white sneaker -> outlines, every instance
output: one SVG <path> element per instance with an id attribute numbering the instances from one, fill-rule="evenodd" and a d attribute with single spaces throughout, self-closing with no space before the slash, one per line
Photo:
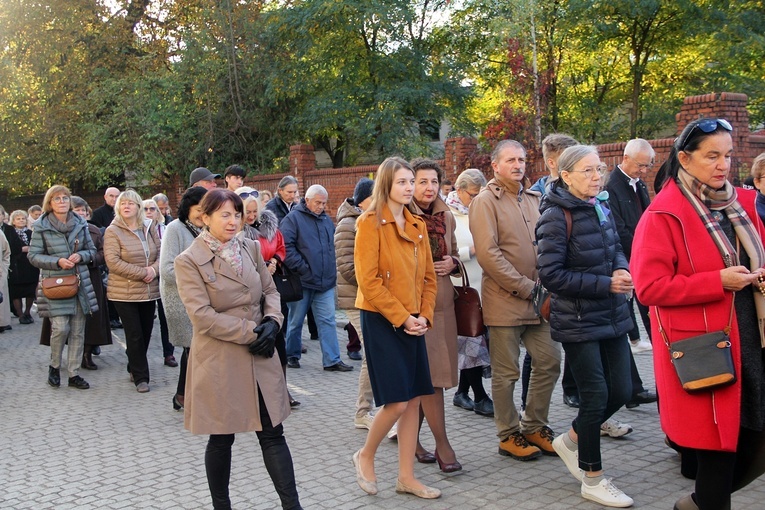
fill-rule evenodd
<path id="1" fill-rule="evenodd" d="M 630 340 L 631 348 L 633 355 L 644 352 L 651 351 L 652 347 L 651 343 L 646 340 L 639 339 L 635 341 Z"/>
<path id="2" fill-rule="evenodd" d="M 354 424 L 355 428 L 360 429 L 364 429 L 368 430 L 372 427 L 373 416 L 371 413 L 367 413 L 362 416 L 356 416 L 354 419 Z"/>
<path id="3" fill-rule="evenodd" d="M 571 474 L 579 481 L 581 481 L 583 477 L 583 471 L 579 468 L 578 461 L 578 450 L 574 451 L 570 450 L 563 441 L 563 434 L 567 434 L 569 432 L 565 432 L 553 440 L 552 443 L 553 448 L 560 458 L 561 458 Z"/>
<path id="4" fill-rule="evenodd" d="M 586 499 L 594 501 L 604 506 L 624 508 L 634 505 L 634 500 L 625 494 L 612 483 L 610 479 L 604 478 L 597 486 L 588 486 L 583 480 L 581 487 L 581 495 Z"/>
<path id="5" fill-rule="evenodd" d="M 391 440 L 397 440 L 397 423 L 395 423 L 388 433 L 387 438 Z"/>
<path id="6" fill-rule="evenodd" d="M 609 436 L 613 438 L 619 438 L 624 436 L 632 432 L 633 430 L 632 426 L 628 424 L 624 424 L 614 419 L 609 419 L 601 425 L 600 430 L 600 436 Z"/>

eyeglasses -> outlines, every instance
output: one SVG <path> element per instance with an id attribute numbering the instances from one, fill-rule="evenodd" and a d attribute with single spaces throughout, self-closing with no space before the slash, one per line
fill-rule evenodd
<path id="1" fill-rule="evenodd" d="M 243 199 L 244 200 L 248 198 L 248 197 L 257 198 L 259 197 L 259 192 L 256 190 L 254 190 L 250 192 L 243 192 L 239 193 L 239 197 Z"/>
<path id="2" fill-rule="evenodd" d="M 58 203 L 66 203 L 70 202 L 70 197 L 65 195 L 63 196 L 57 196 L 52 198 L 52 201 Z"/>
<path id="3" fill-rule="evenodd" d="M 144 207 L 144 210 L 147 211 L 157 211 L 157 208 L 155 207 Z"/>
<path id="4" fill-rule="evenodd" d="M 601 164 L 596 167 L 588 167 L 582 170 L 569 170 L 568 173 L 583 173 L 586 178 L 592 178 L 596 172 L 598 176 L 603 177 L 607 171 L 607 167 L 605 164 Z"/>
<path id="5" fill-rule="evenodd" d="M 699 120 L 687 133 L 684 138 L 678 138 L 675 142 L 675 146 L 678 151 L 683 151 L 688 144 L 689 141 L 694 138 L 694 134 L 699 130 L 706 134 L 712 133 L 718 129 L 718 126 L 729 132 L 733 130 L 731 124 L 725 119 L 708 118 Z"/>
<path id="6" fill-rule="evenodd" d="M 654 163 L 652 162 L 653 163 L 644 164 L 636 163 L 636 167 L 637 166 L 639 170 L 649 170 L 654 167 Z"/>
<path id="7" fill-rule="evenodd" d="M 475 198 L 478 194 L 479 193 L 471 193 L 466 190 L 468 189 L 463 189 L 459 190 L 462 191 L 468 194 L 471 199 Z"/>

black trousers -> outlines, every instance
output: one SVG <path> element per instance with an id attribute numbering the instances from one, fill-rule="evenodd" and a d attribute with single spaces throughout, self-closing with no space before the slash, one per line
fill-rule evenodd
<path id="1" fill-rule="evenodd" d="M 728 452 L 684 449 L 685 454 L 695 451 L 698 466 L 696 475 L 695 490 L 695 500 L 700 510 L 729 510 L 731 503 L 731 493 L 743 488 L 763 474 L 765 470 L 765 433 L 742 428 L 739 434 L 739 438 L 736 452 Z"/>
<path id="2" fill-rule="evenodd" d="M 135 302 L 128 302 L 114 301 L 115 306 L 122 320 L 127 345 L 128 371 L 132 373 L 136 386 L 141 382 L 149 382 L 150 378 L 147 354 L 153 329 L 155 308 L 155 301 Z"/>
<path id="3" fill-rule="evenodd" d="M 297 492 L 291 455 L 283 433 L 282 425 L 273 426 L 259 388 L 258 390 L 260 418 L 263 430 L 256 433 L 258 437 L 261 448 L 265 466 L 270 476 L 280 500 L 283 509 L 297 510 L 301 509 Z M 231 448 L 235 438 L 235 434 L 210 435 L 205 454 L 205 467 L 214 510 L 231 510 L 229 495 L 229 484 L 231 468 Z"/>
<path id="4" fill-rule="evenodd" d="M 183 348 L 183 351 L 180 362 L 179 378 L 176 391 L 177 395 L 184 396 L 185 394 L 186 379 L 187 369 L 190 352 L 190 348 Z"/>

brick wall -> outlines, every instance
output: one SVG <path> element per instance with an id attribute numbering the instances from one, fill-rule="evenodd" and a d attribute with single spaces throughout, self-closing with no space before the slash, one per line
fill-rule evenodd
<path id="1" fill-rule="evenodd" d="M 734 156 L 732 178 L 737 171 L 742 182 L 754 158 L 765 150 L 765 130 L 750 134 L 748 113 L 746 109 L 747 96 L 743 94 L 723 92 L 686 97 L 676 117 L 677 126 L 676 133 L 680 133 L 687 123 L 699 117 L 716 117 L 729 119 L 734 128 Z M 320 184 L 328 190 L 329 196 L 327 211 L 333 219 L 338 206 L 346 198 L 352 196 L 356 182 L 363 176 L 372 177 L 378 165 L 370 165 L 333 169 L 317 169 L 313 146 L 309 145 L 290 146 L 289 173 L 250 176 L 244 184 L 260 190 L 267 189 L 275 193 L 278 182 L 286 175 L 296 176 L 301 196 L 310 185 Z M 478 149 L 477 139 L 467 137 L 455 137 L 445 141 L 445 160 L 439 161 L 447 177 L 454 182 L 456 178 L 468 165 L 470 158 Z M 668 156 L 675 137 L 663 139 L 649 140 L 656 152 L 655 165 L 645 178 L 649 188 L 652 191 L 655 173 Z M 611 169 L 621 161 L 626 141 L 598 145 L 601 158 Z M 174 210 L 187 185 L 176 175 L 173 180 L 165 185 L 153 187 L 152 194 L 159 192 L 167 194 Z M 5 198 L 2 203 L 9 212 L 17 208 L 27 209 L 30 205 L 41 202 L 43 194 L 25 197 Z M 528 162 L 529 177 L 534 181 L 547 173 L 542 160 Z M 80 193 L 94 209 L 103 204 L 103 190 L 97 190 L 90 193 Z M 487 179 L 492 177 L 491 168 L 484 168 Z"/>

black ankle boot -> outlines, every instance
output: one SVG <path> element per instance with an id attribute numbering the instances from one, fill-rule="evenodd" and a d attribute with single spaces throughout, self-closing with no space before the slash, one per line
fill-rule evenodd
<path id="1" fill-rule="evenodd" d="M 48 384 L 53 387 L 60 387 L 60 370 L 49 365 Z"/>

